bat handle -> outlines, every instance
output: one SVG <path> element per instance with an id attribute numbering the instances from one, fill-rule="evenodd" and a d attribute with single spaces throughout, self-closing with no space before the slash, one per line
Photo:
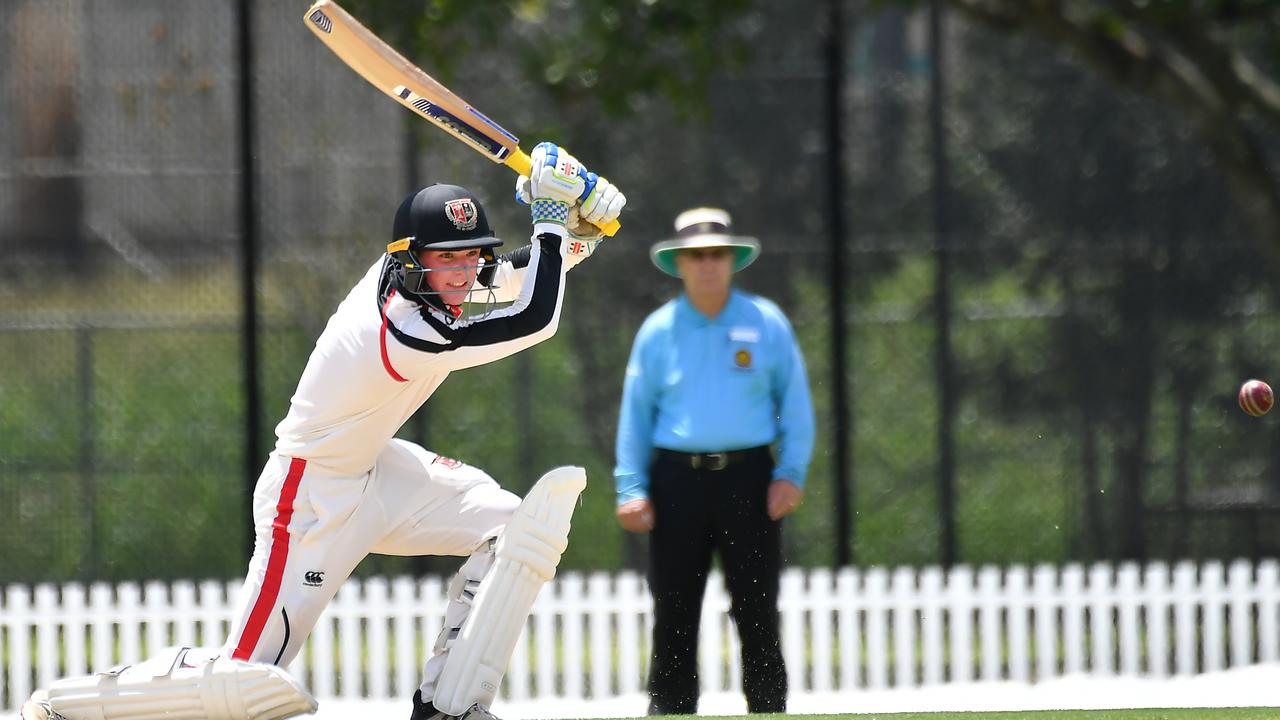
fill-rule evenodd
<path id="1" fill-rule="evenodd" d="M 530 156 L 518 147 L 502 162 L 519 174 L 523 176 L 529 176 L 531 173 L 531 160 Z"/>
<path id="2" fill-rule="evenodd" d="M 531 158 L 522 150 L 516 147 L 515 151 L 502 162 L 521 175 L 528 176 L 531 171 Z M 606 236 L 612 237 L 620 228 L 620 223 L 616 220 L 597 226 Z"/>

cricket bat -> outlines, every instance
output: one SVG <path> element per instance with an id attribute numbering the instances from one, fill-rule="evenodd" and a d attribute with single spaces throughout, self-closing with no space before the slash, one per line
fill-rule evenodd
<path id="1" fill-rule="evenodd" d="M 405 58 L 364 26 L 332 0 L 317 0 L 306 12 L 304 22 L 342 61 L 377 88 L 423 118 L 431 122 L 494 162 L 505 165 L 523 176 L 530 173 L 531 159 L 519 146 L 518 138 L 466 102 Z M 620 227 L 618 220 L 599 227 L 608 236 L 614 235 Z"/>

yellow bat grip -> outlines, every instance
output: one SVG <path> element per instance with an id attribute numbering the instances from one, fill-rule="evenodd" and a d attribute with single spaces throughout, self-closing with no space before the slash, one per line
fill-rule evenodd
<path id="1" fill-rule="evenodd" d="M 531 157 L 521 149 L 516 148 L 514 152 L 506 158 L 503 162 L 520 175 L 527 176 L 531 173 Z"/>
<path id="2" fill-rule="evenodd" d="M 522 150 L 518 148 L 514 152 L 505 159 L 503 163 L 521 175 L 528 176 L 531 171 L 531 158 Z M 606 224 L 597 226 L 605 235 L 611 237 L 615 235 L 620 228 L 620 224 L 616 219 Z"/>

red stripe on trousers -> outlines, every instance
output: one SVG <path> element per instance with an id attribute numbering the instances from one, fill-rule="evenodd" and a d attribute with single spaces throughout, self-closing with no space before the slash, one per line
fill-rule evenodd
<path id="1" fill-rule="evenodd" d="M 382 309 L 382 323 L 380 333 L 380 345 L 381 357 L 384 367 L 390 376 L 397 382 L 407 382 L 407 379 L 397 373 L 391 364 L 386 344 L 386 335 L 389 322 L 386 313 L 392 299 L 395 297 L 396 291 L 392 290 L 389 294 L 387 300 Z"/>
<path id="2" fill-rule="evenodd" d="M 272 524 L 272 542 L 265 575 L 257 598 L 238 644 L 232 656 L 235 660 L 250 660 L 277 600 L 288 556 L 290 540 L 288 529 L 294 509 L 294 502 L 306 463 L 305 459 L 293 457 L 276 508 L 276 517 Z"/>

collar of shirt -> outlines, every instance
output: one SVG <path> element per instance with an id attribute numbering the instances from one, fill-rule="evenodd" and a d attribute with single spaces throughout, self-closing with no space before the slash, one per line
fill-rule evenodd
<path id="1" fill-rule="evenodd" d="M 686 292 L 681 292 L 677 300 L 676 313 L 678 323 L 695 327 L 702 327 L 729 324 L 736 313 L 737 306 L 741 300 L 739 292 L 731 287 L 729 297 L 719 314 L 714 318 L 709 318 L 694 307 Z"/>

